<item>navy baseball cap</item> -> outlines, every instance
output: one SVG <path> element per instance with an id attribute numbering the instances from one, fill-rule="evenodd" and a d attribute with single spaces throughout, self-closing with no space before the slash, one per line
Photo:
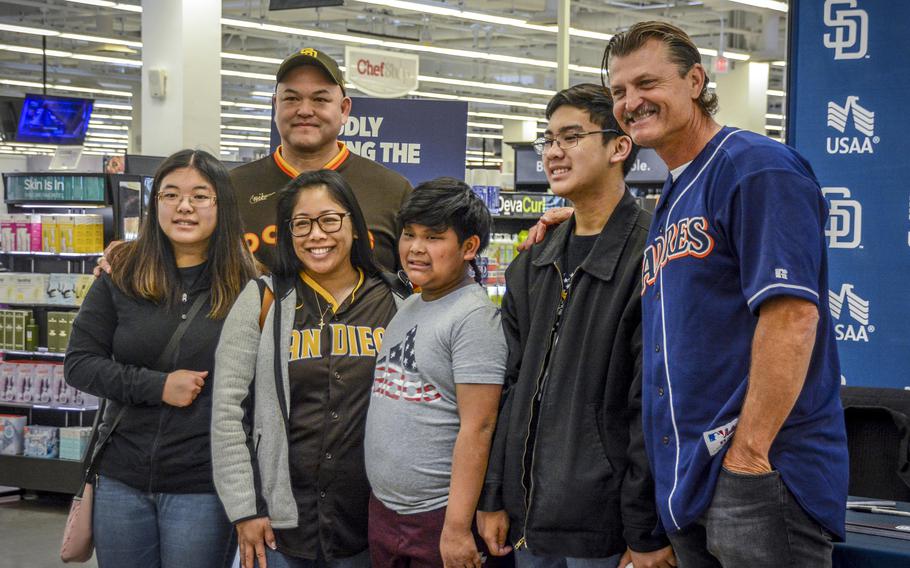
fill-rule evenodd
<path id="1" fill-rule="evenodd" d="M 319 68 L 325 72 L 329 78 L 341 88 L 343 94 L 346 96 L 346 92 L 343 76 L 336 61 L 324 52 L 316 49 L 307 47 L 300 50 L 288 56 L 280 65 L 276 75 L 276 81 L 281 82 L 288 72 L 293 69 L 303 65 L 313 65 Z"/>

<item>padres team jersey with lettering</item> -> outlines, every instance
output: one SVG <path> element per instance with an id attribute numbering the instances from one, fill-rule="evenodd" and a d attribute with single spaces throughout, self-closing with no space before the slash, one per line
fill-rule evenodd
<path id="1" fill-rule="evenodd" d="M 793 149 L 756 134 L 724 127 L 678 177 L 665 183 L 650 231 L 643 261 L 643 414 L 646 444 L 651 460 L 662 523 L 667 532 L 675 532 L 696 521 L 710 504 L 727 443 L 732 440 L 747 387 L 752 339 L 762 302 L 777 296 L 796 296 L 818 306 L 819 319 L 816 340 L 803 390 L 770 450 L 770 462 L 805 511 L 830 532 L 843 539 L 848 467 L 845 430 L 839 396 L 840 370 L 828 304 L 826 244 L 822 236 L 828 211 L 812 169 Z"/>
<path id="2" fill-rule="evenodd" d="M 409 182 L 399 174 L 371 160 L 353 154 L 339 141 L 339 153 L 322 168 L 336 170 L 350 185 L 362 210 L 372 237 L 376 261 L 385 268 L 394 271 L 399 267 L 397 241 L 400 231 L 396 218 L 397 213 L 411 189 Z M 280 146 L 273 154 L 235 168 L 229 173 L 238 199 L 238 205 L 248 245 L 259 261 L 268 266 L 273 260 L 276 237 L 276 212 L 277 196 L 283 188 L 299 174 L 281 155 Z"/>
<path id="3" fill-rule="evenodd" d="M 374 367 L 385 329 L 396 311 L 395 300 L 387 285 L 378 277 L 366 277 L 361 273 L 360 281 L 348 298 L 336 300 L 316 282 L 305 275 L 297 279 L 295 320 L 291 335 L 288 369 L 290 399 L 288 463 L 293 494 L 298 506 L 299 521 L 296 528 L 275 530 L 279 550 L 291 556 L 314 559 L 320 548 L 332 557 L 352 556 L 366 548 L 368 499 L 370 492 L 363 461 L 363 437 Z"/>

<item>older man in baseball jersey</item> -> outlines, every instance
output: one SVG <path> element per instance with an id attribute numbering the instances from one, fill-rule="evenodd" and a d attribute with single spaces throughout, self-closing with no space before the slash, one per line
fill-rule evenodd
<path id="1" fill-rule="evenodd" d="M 671 170 L 655 212 L 643 260 L 644 433 L 655 479 L 660 516 L 682 567 L 831 566 L 831 539 L 843 539 L 848 467 L 845 430 L 839 396 L 839 363 L 829 315 L 826 248 L 822 233 L 828 210 L 810 165 L 792 149 L 760 135 L 717 124 L 712 118 L 718 100 L 706 89 L 706 76 L 696 47 L 685 32 L 667 23 L 643 22 L 611 39 L 604 60 L 616 119 L 638 145 L 654 148 Z"/>

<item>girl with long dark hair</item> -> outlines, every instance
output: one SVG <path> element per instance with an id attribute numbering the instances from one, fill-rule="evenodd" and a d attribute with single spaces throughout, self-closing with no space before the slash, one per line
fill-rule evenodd
<path id="1" fill-rule="evenodd" d="M 227 171 L 217 159 L 202 150 L 182 150 L 166 159 L 155 175 L 148 213 L 137 240 L 120 245 L 112 253 L 113 274 L 102 274 L 89 291 L 74 322 L 65 362 L 66 381 L 77 388 L 109 400 L 101 430 L 110 429 L 113 416 L 121 416 L 100 456 L 94 488 L 94 538 L 99 566 L 187 566 L 221 568 L 232 556 L 232 528 L 215 493 L 212 475 L 210 436 L 214 352 L 226 314 L 245 283 L 255 274 L 252 259 L 243 240 L 237 204 Z M 169 360 L 159 360 L 179 325 L 188 319 L 190 323 Z M 199 299 L 198 315 L 192 315 Z"/>

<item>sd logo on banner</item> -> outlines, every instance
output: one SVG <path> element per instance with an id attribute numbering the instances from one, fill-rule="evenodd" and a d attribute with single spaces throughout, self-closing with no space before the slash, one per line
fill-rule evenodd
<path id="1" fill-rule="evenodd" d="M 901 111 L 910 85 L 906 54 L 910 52 L 910 39 L 901 23 L 910 20 L 910 3 L 884 0 L 790 0 L 790 59 L 788 71 L 788 141 L 812 163 L 830 210 L 825 232 L 829 259 L 829 306 L 842 365 L 842 383 L 851 386 L 910 387 L 910 297 L 907 277 L 910 273 L 910 193 L 905 182 L 910 176 L 910 161 L 906 157 L 904 140 L 910 124 L 910 114 Z"/>

